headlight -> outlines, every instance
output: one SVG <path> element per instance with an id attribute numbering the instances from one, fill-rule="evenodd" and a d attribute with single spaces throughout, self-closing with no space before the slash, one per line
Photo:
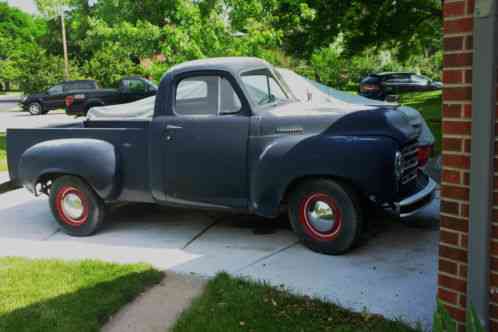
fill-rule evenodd
<path id="1" fill-rule="evenodd" d="M 399 181 L 401 179 L 403 166 L 403 157 L 401 153 L 402 152 L 397 151 L 395 155 L 394 166 L 394 170 L 396 178 Z"/>

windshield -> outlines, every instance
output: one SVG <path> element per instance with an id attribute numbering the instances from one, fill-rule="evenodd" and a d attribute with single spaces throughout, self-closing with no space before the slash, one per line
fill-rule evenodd
<path id="1" fill-rule="evenodd" d="M 256 70 L 244 73 L 241 76 L 243 82 L 253 103 L 260 106 L 264 106 L 270 104 L 288 101 L 290 100 L 289 95 L 268 69 L 262 69 L 260 70 Z"/>

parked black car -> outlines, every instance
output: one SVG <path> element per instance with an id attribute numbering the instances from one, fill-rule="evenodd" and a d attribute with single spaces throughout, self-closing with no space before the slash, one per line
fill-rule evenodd
<path id="1" fill-rule="evenodd" d="M 31 115 L 40 115 L 48 113 L 50 110 L 61 109 L 65 107 L 65 98 L 67 95 L 76 91 L 89 91 L 99 89 L 95 80 L 74 80 L 72 81 L 65 81 L 50 88 L 44 92 L 30 95 L 25 97 L 21 102 L 21 106 L 24 111 L 29 111 Z"/>
<path id="2" fill-rule="evenodd" d="M 397 95 L 408 92 L 416 92 L 438 90 L 442 89 L 442 83 L 438 81 L 433 81 L 429 78 L 425 76 L 412 73 L 392 72 L 385 72 L 387 73 L 371 74 L 361 80 L 359 87 L 359 94 L 364 97 L 372 99 L 382 100 L 386 100 L 389 95 Z"/>
<path id="3" fill-rule="evenodd" d="M 85 116 L 90 108 L 94 107 L 127 103 L 142 99 L 156 94 L 158 89 L 156 85 L 143 77 L 137 76 L 131 76 L 129 77 L 125 77 L 120 81 L 118 89 L 100 89 L 84 92 L 78 92 L 66 96 L 65 103 L 66 114 L 71 115 Z"/>
<path id="4" fill-rule="evenodd" d="M 10 177 L 14 183 L 21 184 L 36 195 L 44 193 L 50 196 L 49 204 L 55 219 L 63 230 L 72 236 L 87 236 L 95 233 L 103 223 L 107 204 L 119 202 L 144 202 L 180 207 L 248 213 L 270 218 L 278 217 L 283 211 L 288 212 L 293 230 L 304 244 L 316 251 L 329 254 L 341 254 L 350 250 L 359 239 L 368 217 L 361 207 L 372 204 L 385 208 L 391 208 L 401 216 L 409 216 L 431 202 L 436 187 L 435 183 L 419 169 L 417 158 L 417 134 L 403 113 L 388 105 L 365 109 L 316 107 L 297 100 L 268 63 L 254 58 L 221 58 L 189 62 L 172 68 L 162 79 L 156 100 L 153 116 L 145 118 L 121 118 L 83 122 L 59 127 L 34 129 L 8 129 L 7 134 L 7 152 Z"/>

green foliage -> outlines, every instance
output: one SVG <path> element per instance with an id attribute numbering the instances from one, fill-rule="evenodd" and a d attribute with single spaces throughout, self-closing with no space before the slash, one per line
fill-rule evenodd
<path id="1" fill-rule="evenodd" d="M 355 313 L 331 303 L 310 298 L 291 294 L 281 287 L 277 289 L 266 285 L 232 277 L 225 273 L 221 273 L 207 283 L 205 292 L 198 298 L 193 301 L 192 306 L 182 313 L 171 331 L 177 332 L 200 331 L 210 332 L 227 331 L 314 331 L 349 332 L 415 332 L 416 330 L 398 321 L 387 320 L 379 315 L 374 315 L 366 312 Z"/>
<path id="2" fill-rule="evenodd" d="M 437 306 L 437 310 L 434 314 L 433 323 L 433 332 L 457 332 L 457 323 L 449 314 L 442 303 L 438 301 Z M 484 332 L 485 330 L 478 320 L 477 315 L 474 309 L 472 309 L 467 312 L 466 323 L 465 327 L 467 332 Z"/>
<path id="3" fill-rule="evenodd" d="M 304 75 L 340 89 L 356 89 L 359 79 L 366 73 L 401 69 L 423 73 L 434 78 L 439 78 L 442 64 L 441 37 L 441 7 L 438 0 L 408 0 L 404 1 L 378 0 L 373 1 L 313 0 L 117 0 L 89 2 L 85 0 L 36 0 L 45 18 L 35 19 L 0 2 L 0 80 L 38 79 L 38 75 L 32 75 L 36 65 L 30 66 L 27 71 L 31 76 L 19 72 L 25 70 L 21 65 L 34 56 L 29 54 L 33 48 L 37 56 L 43 48 L 41 59 L 45 64 L 47 57 L 55 61 L 49 66 L 50 70 L 58 69 L 62 50 L 60 19 L 56 17 L 65 9 L 69 57 L 72 63 L 71 79 L 83 76 L 97 79 L 102 86 L 113 86 L 121 76 L 133 74 L 151 75 L 157 81 L 172 65 L 193 59 L 223 56 L 257 56 L 276 64 L 291 68 Z M 31 90 L 53 81 L 60 75 L 52 73 L 41 83 L 23 83 Z"/>
<path id="4" fill-rule="evenodd" d="M 35 0 L 37 7 L 41 13 L 51 18 L 58 17 L 61 15 L 62 11 L 66 9 L 71 3 L 71 0 Z"/>
<path id="5" fill-rule="evenodd" d="M 64 66 L 62 57 L 48 54 L 44 49 L 35 46 L 21 56 L 14 58 L 16 65 L 22 67 L 17 78 L 20 89 L 26 93 L 42 92 L 52 85 L 59 83 L 63 81 L 63 70 Z M 72 79 L 77 79 L 82 77 L 77 66 L 71 64 L 70 69 Z"/>
<path id="6" fill-rule="evenodd" d="M 6 149 L 6 137 L 4 133 L 0 133 L 0 172 L 8 171 L 7 170 Z"/>
<path id="7" fill-rule="evenodd" d="M 0 81 L 18 81 L 20 77 L 22 70 L 17 60 L 25 54 L 29 53 L 33 47 L 37 46 L 37 42 L 46 31 L 46 24 L 42 20 L 33 18 L 30 15 L 26 14 L 15 8 L 10 7 L 6 3 L 0 2 Z"/>
<path id="8" fill-rule="evenodd" d="M 142 75 L 144 72 L 143 68 L 133 63 L 125 49 L 119 47 L 118 43 L 107 42 L 104 47 L 98 50 L 90 60 L 85 62 L 82 66 L 82 70 L 86 77 L 92 78 L 98 81 L 102 87 L 117 87 L 119 81 L 123 76 L 134 75 Z"/>

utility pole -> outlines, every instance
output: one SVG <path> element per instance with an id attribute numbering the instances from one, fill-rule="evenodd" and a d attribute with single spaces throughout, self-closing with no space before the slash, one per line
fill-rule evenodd
<path id="1" fill-rule="evenodd" d="M 61 5 L 60 17 L 61 17 L 62 37 L 63 44 L 64 60 L 64 78 L 66 81 L 69 80 L 69 68 L 68 57 L 67 44 L 66 33 L 65 24 L 64 13 L 64 9 Z"/>

